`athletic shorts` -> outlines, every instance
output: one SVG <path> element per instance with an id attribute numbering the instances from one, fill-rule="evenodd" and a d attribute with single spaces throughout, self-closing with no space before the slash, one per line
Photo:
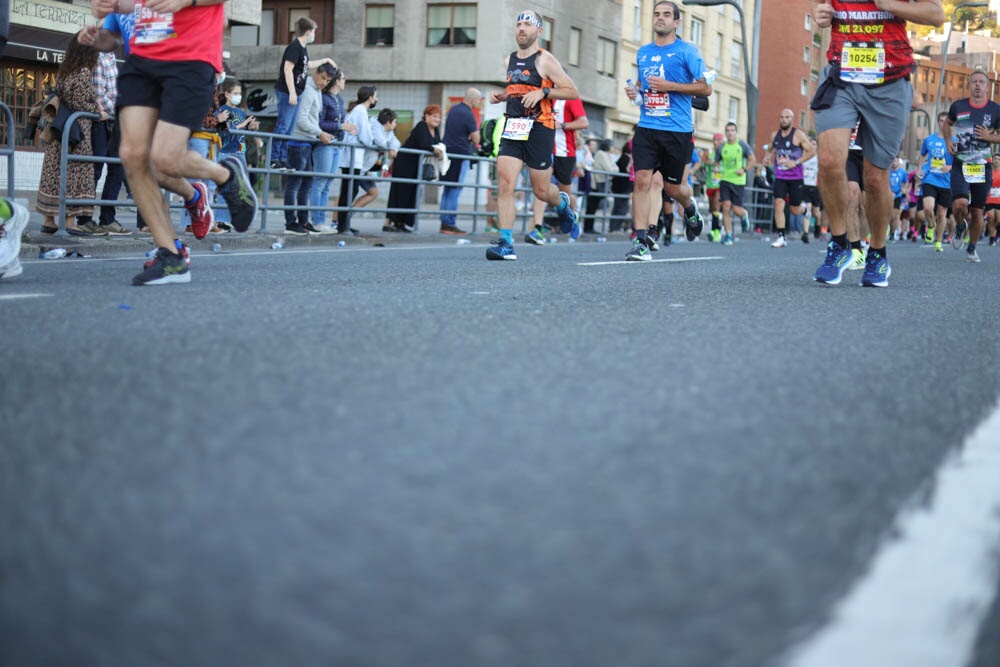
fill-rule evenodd
<path id="1" fill-rule="evenodd" d="M 1000 203 L 987 203 L 985 207 L 985 211 L 987 212 L 995 210 L 1000 210 Z"/>
<path id="2" fill-rule="evenodd" d="M 553 173 L 558 183 L 567 186 L 572 185 L 574 172 L 576 167 L 576 158 L 568 156 L 553 156 Z"/>
<path id="3" fill-rule="evenodd" d="M 506 156 L 513 157 L 523 162 L 531 170 L 547 170 L 552 168 L 554 141 L 554 129 L 549 128 L 536 121 L 532 126 L 527 140 L 517 141 L 504 138 L 501 142 L 498 156 Z"/>
<path id="4" fill-rule="evenodd" d="M 720 187 L 712 188 L 706 188 L 706 196 L 710 199 L 720 192 L 721 182 Z"/>
<path id="5" fill-rule="evenodd" d="M 161 61 L 130 55 L 119 69 L 117 107 L 122 108 L 132 106 L 159 108 L 159 120 L 187 128 L 192 131 L 201 129 L 204 118 L 211 107 L 217 77 L 213 66 L 201 61 Z"/>
<path id="6" fill-rule="evenodd" d="M 863 151 L 853 150 L 849 150 L 846 165 L 847 181 L 858 184 L 862 192 L 864 191 L 864 180 L 863 176 L 864 164 L 864 156 Z"/>
<path id="7" fill-rule="evenodd" d="M 823 204 L 819 190 L 817 186 L 803 185 L 803 201 L 811 204 L 812 208 L 822 209 Z"/>
<path id="8" fill-rule="evenodd" d="M 794 207 L 800 206 L 803 201 L 803 193 L 804 187 L 802 179 L 793 180 L 775 179 L 773 187 L 773 191 L 774 201 L 783 200 L 787 197 L 789 206 Z"/>
<path id="9" fill-rule="evenodd" d="M 903 196 L 899 196 L 894 198 L 893 203 L 893 208 L 897 210 L 899 210 L 902 208 Z"/>
<path id="10" fill-rule="evenodd" d="M 685 169 L 691 158 L 691 132 L 683 133 L 637 127 L 633 140 L 633 162 L 636 171 L 657 170 L 663 175 L 665 183 L 676 185 L 682 183 Z"/>
<path id="11" fill-rule="evenodd" d="M 922 186 L 923 191 L 922 198 L 933 198 L 937 207 L 950 208 L 952 201 L 952 195 L 949 189 L 940 188 L 936 186 L 925 183 Z"/>
<path id="12" fill-rule="evenodd" d="M 740 185 L 725 181 L 720 182 L 720 202 L 730 201 L 733 206 L 743 207 L 744 203 L 745 189 L 746 185 Z"/>
<path id="13" fill-rule="evenodd" d="M 864 118 L 857 135 L 857 142 L 866 158 L 879 169 L 889 169 L 893 160 L 898 154 L 908 123 L 913 95 L 913 88 L 908 78 L 899 78 L 880 86 L 867 87 L 859 84 L 848 83 L 842 88 L 836 88 L 834 97 L 829 108 L 815 110 L 814 116 L 817 133 L 821 134 L 829 129 L 854 129 L 860 117 Z M 823 70 L 819 84 L 821 88 L 830 73 L 831 67 L 827 65 Z"/>
<path id="14" fill-rule="evenodd" d="M 963 174 L 962 161 L 956 158 L 951 171 L 951 192 L 953 201 L 960 198 L 969 200 L 969 205 L 980 209 L 984 208 L 989 195 L 990 185 L 992 181 L 992 166 L 989 162 L 985 164 L 985 181 L 981 183 L 968 183 Z"/>

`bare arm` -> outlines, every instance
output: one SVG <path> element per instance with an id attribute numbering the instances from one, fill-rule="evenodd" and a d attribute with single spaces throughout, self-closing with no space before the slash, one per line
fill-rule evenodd
<path id="1" fill-rule="evenodd" d="M 89 25 L 82 27 L 78 38 L 81 44 L 87 44 L 99 51 L 104 52 L 114 51 L 122 42 L 120 35 L 96 26 Z"/>
<path id="2" fill-rule="evenodd" d="M 297 105 L 298 98 L 294 84 L 294 76 L 293 72 L 294 68 L 294 63 L 286 60 L 287 61 L 283 61 L 283 74 L 288 92 L 289 98 L 289 104 L 293 105 Z"/>
<path id="3" fill-rule="evenodd" d="M 652 90 L 659 92 L 675 92 L 688 95 L 697 96 L 703 96 L 707 97 L 712 95 L 713 89 L 703 78 L 695 82 L 686 84 L 671 81 L 658 77 L 654 76 L 649 78 L 647 82 Z"/>
<path id="4" fill-rule="evenodd" d="M 900 19 L 923 25 L 940 26 L 944 23 L 945 15 L 941 0 L 874 0 L 876 6 L 884 11 L 890 12 Z"/>
<path id="5" fill-rule="evenodd" d="M 799 145 L 802 149 L 803 153 L 799 160 L 800 165 L 815 156 L 817 152 L 815 148 L 804 131 L 798 129 L 797 133 L 797 137 L 799 140 Z"/>

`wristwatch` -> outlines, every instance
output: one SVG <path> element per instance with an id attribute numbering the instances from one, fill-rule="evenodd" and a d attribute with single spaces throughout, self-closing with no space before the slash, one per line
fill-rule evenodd
<path id="1" fill-rule="evenodd" d="M 547 87 L 543 87 L 542 89 L 544 98 L 548 98 L 550 94 L 551 90 Z"/>

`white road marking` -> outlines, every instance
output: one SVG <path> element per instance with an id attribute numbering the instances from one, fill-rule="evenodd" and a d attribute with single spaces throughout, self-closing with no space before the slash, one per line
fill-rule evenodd
<path id="1" fill-rule="evenodd" d="M 948 457 L 938 470 L 935 487 L 918 493 L 896 518 L 895 529 L 873 558 L 870 569 L 834 608 L 830 623 L 789 653 L 788 667 L 887 667 L 963 667 L 970 660 L 977 634 L 997 589 L 996 556 L 1000 538 L 1000 404 L 954 455 Z"/>
<path id="2" fill-rule="evenodd" d="M 14 300 L 18 299 L 41 298 L 54 296 L 53 294 L 47 293 L 24 293 L 22 294 L 0 294 L 0 300 Z"/>
<path id="3" fill-rule="evenodd" d="M 625 260 L 596 262 L 580 262 L 576 264 L 579 266 L 604 266 L 611 265 L 634 264 L 663 263 L 675 263 L 700 261 L 721 260 L 726 258 L 722 256 L 709 256 L 705 257 L 678 258 L 666 259 L 655 259 L 644 261 L 629 261 Z"/>

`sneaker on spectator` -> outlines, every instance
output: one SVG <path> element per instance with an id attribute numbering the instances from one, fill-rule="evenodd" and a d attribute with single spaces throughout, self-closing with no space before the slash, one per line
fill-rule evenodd
<path id="1" fill-rule="evenodd" d="M 77 231 L 83 232 L 83 235 L 98 236 L 104 236 L 108 235 L 108 232 L 100 227 L 94 222 L 91 220 L 83 224 L 79 224 Z M 78 233 L 73 235 L 79 235 Z"/>
<path id="2" fill-rule="evenodd" d="M 231 223 L 237 232 L 245 232 L 253 222 L 258 204 L 257 196 L 251 185 L 248 172 L 240 159 L 232 155 L 227 155 L 218 162 L 230 171 L 230 178 L 223 184 L 218 187 L 218 191 L 223 197 L 229 209 L 231 217 Z"/>
<path id="3" fill-rule="evenodd" d="M 216 227 L 221 230 L 225 233 L 233 231 L 232 226 L 224 222 L 220 222 L 216 221 Z"/>
<path id="4" fill-rule="evenodd" d="M 213 224 L 208 233 L 214 235 L 219 235 L 229 233 L 230 229 L 227 224 L 225 227 L 224 225 L 216 223 L 218 224 Z"/>
<path id="5" fill-rule="evenodd" d="M 311 235 L 321 235 L 322 233 L 320 230 L 313 226 L 311 222 L 307 222 L 301 225 L 306 232 Z"/>
<path id="6" fill-rule="evenodd" d="M 891 271 L 889 264 L 886 258 L 879 253 L 869 252 L 868 254 L 864 273 L 861 280 L 860 285 L 864 287 L 887 287 Z"/>
<path id="7" fill-rule="evenodd" d="M 280 160 L 273 160 L 270 165 L 270 169 L 273 171 L 287 171 L 288 169 L 286 163 Z"/>
<path id="8" fill-rule="evenodd" d="M 116 219 L 109 223 L 101 223 L 98 228 L 104 231 L 109 235 L 114 236 L 131 236 L 131 232 L 124 228 Z"/>
<path id="9" fill-rule="evenodd" d="M 159 248 L 151 261 L 147 263 L 142 272 L 133 278 L 132 284 L 136 286 L 151 285 L 158 285 L 190 282 L 191 276 L 187 262 L 182 255 L 176 254 L 165 248 Z"/>
<path id="10" fill-rule="evenodd" d="M 468 232 L 462 229 L 455 225 L 441 224 L 440 229 L 440 233 L 444 234 L 453 235 L 466 235 Z"/>
<path id="11" fill-rule="evenodd" d="M 324 235 L 337 234 L 337 228 L 329 223 L 324 223 L 314 227 L 314 228 L 317 233 Z M 387 230 L 384 226 L 382 231 L 395 231 L 394 228 Z"/>
<path id="12" fill-rule="evenodd" d="M 525 237 L 525 242 L 536 245 L 545 245 L 545 240 L 543 232 L 539 228 L 535 228 L 529 233 Z"/>
<path id="13" fill-rule="evenodd" d="M 490 247 L 486 250 L 486 258 L 489 260 L 516 260 L 517 258 L 515 251 L 512 244 L 502 237 L 492 243 Z"/>
<path id="14" fill-rule="evenodd" d="M 835 286 L 841 282 L 843 273 L 846 271 L 851 261 L 852 253 L 848 250 L 843 249 L 833 241 L 828 242 L 827 254 L 823 263 L 817 270 L 814 275 L 814 281 Z"/>
<path id="15" fill-rule="evenodd" d="M 0 271 L 6 270 L 10 277 L 18 274 L 13 273 L 13 264 L 18 259 L 21 247 L 22 235 L 29 219 L 29 214 L 26 208 L 10 199 L 4 199 L 11 212 L 8 218 L 0 221 L 0 267 L 4 267 Z M 18 269 L 21 264 L 17 263 Z"/>
<path id="16" fill-rule="evenodd" d="M 287 234 L 300 236 L 309 234 L 309 232 L 302 224 L 295 222 L 297 223 L 285 223 L 285 231 Z"/>
<path id="17" fill-rule="evenodd" d="M 197 239 L 203 239 L 208 233 L 214 222 L 214 214 L 210 206 L 208 190 L 207 186 L 201 182 L 193 182 L 192 185 L 199 196 L 195 202 L 191 205 L 185 205 L 191 220 L 191 223 L 186 230 L 191 232 Z"/>
<path id="18" fill-rule="evenodd" d="M 637 239 L 633 243 L 631 250 L 626 254 L 626 261 L 647 261 L 651 260 L 651 254 L 647 244 Z"/>

